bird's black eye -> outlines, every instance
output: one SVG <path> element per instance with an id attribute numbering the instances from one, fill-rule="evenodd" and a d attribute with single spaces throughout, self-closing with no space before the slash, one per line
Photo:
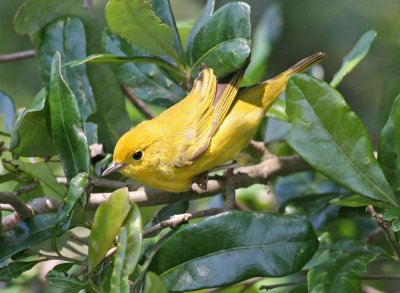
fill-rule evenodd
<path id="1" fill-rule="evenodd" d="M 134 153 L 132 157 L 134 160 L 141 160 L 143 156 L 143 152 L 142 151 L 138 151 Z"/>

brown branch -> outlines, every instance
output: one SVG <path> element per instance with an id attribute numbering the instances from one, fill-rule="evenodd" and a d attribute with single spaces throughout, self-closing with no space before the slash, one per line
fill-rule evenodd
<path id="1" fill-rule="evenodd" d="M 231 176 L 232 183 L 232 187 L 236 189 L 250 186 L 256 183 L 260 183 L 264 184 L 271 178 L 278 176 L 283 176 L 294 173 L 309 170 L 310 168 L 302 159 L 297 156 L 278 157 L 270 155 L 267 159 L 256 165 L 239 168 L 235 174 Z M 226 191 L 223 183 L 217 180 L 209 180 L 207 183 L 207 189 L 203 190 L 195 184 L 192 186 L 192 190 L 185 192 L 179 194 L 156 190 L 149 188 L 141 188 L 135 191 L 129 192 L 129 199 L 136 202 L 140 206 L 144 206 L 165 204 L 180 200 L 189 200 L 213 196 Z M 34 214 L 54 212 L 61 206 L 62 202 L 51 199 L 46 197 L 38 198 L 27 204 L 32 209 Z M 87 207 L 88 210 L 95 210 L 99 205 L 110 197 L 111 193 L 91 193 Z M 15 219 L 15 213 L 11 215 L 4 217 L 2 221 L 3 231 L 7 231 L 13 228 L 21 219 Z"/>
<path id="2" fill-rule="evenodd" d="M 130 88 L 124 85 L 121 85 L 121 88 L 124 94 L 135 107 L 148 119 L 151 119 L 155 117 L 155 115 L 140 98 L 137 97 Z"/>
<path id="3" fill-rule="evenodd" d="M 24 51 L 13 53 L 0 55 L 0 63 L 8 62 L 25 59 L 31 58 L 35 56 L 35 51 L 33 50 L 26 50 L 28 51 Z"/>

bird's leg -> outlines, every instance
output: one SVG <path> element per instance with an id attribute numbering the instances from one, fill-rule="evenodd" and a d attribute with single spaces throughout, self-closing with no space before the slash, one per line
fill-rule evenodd
<path id="1" fill-rule="evenodd" d="M 235 198 L 235 184 L 233 174 L 233 168 L 229 169 L 228 169 L 224 172 L 225 178 L 224 182 L 225 184 L 225 203 L 223 209 L 227 211 L 230 210 L 234 209 L 236 201 Z"/>
<path id="2" fill-rule="evenodd" d="M 208 172 L 204 172 L 195 176 L 193 180 L 193 183 L 195 183 L 203 190 L 207 190 L 208 174 Z"/>

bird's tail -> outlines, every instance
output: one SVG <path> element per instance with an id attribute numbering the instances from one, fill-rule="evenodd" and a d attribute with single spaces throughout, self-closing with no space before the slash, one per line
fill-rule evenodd
<path id="1" fill-rule="evenodd" d="M 284 89 L 289 78 L 292 74 L 303 72 L 312 66 L 326 57 L 325 53 L 320 52 L 312 55 L 300 61 L 282 73 L 275 77 L 271 79 L 267 80 L 256 86 L 256 88 L 260 86 L 264 88 L 263 93 L 263 97 L 262 102 L 265 113 L 272 106 L 273 102 L 277 99 Z"/>

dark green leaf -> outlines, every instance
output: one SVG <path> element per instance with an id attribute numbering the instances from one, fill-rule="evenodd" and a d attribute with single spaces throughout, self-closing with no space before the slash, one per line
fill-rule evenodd
<path id="1" fill-rule="evenodd" d="M 239 212 L 235 211 L 211 217 L 197 224 L 187 226 L 179 230 L 167 239 L 155 255 L 148 269 L 160 275 L 162 281 L 170 291 L 182 291 L 221 286 L 239 282 L 257 276 L 268 276 L 273 277 L 291 274 L 298 271 L 311 257 L 318 246 L 318 242 L 311 226 L 305 220 L 268 213 Z"/>
<path id="2" fill-rule="evenodd" d="M 389 220 L 390 221 L 395 219 L 399 217 L 400 217 L 400 207 L 393 207 L 388 209 L 384 212 L 383 217 L 385 220 Z"/>
<path id="3" fill-rule="evenodd" d="M 12 262 L 6 266 L 0 268 L 0 281 L 5 282 L 9 281 L 13 278 L 17 278 L 18 277 L 24 272 L 29 270 L 33 267 L 38 263 L 42 261 L 40 260 L 34 260 L 36 261 L 22 262 Z"/>
<path id="4" fill-rule="evenodd" d="M 310 293 L 331 292 L 355 292 L 353 293 L 361 292 L 361 284 L 360 273 L 366 271 L 366 265 L 375 259 L 379 255 L 360 252 L 354 252 L 350 253 L 342 253 L 330 259 L 329 262 L 323 263 L 311 269 L 308 273 L 308 285 Z"/>
<path id="5" fill-rule="evenodd" d="M 400 186 L 400 176 L 399 172 L 400 168 L 400 102 L 400 94 L 395 100 L 392 107 L 389 118 L 382 130 L 380 136 L 380 140 L 378 150 L 378 160 L 383 170 L 388 181 L 394 189 Z"/>
<path id="6" fill-rule="evenodd" d="M 51 131 L 53 139 L 58 148 L 65 175 L 69 180 L 79 173 L 84 172 L 89 173 L 89 154 L 87 140 L 84 134 L 83 125 L 78 106 L 74 95 L 66 83 L 61 74 L 60 68 L 61 64 L 61 55 L 57 52 L 54 57 L 53 61 L 51 74 L 50 93 L 49 98 Z"/>
<path id="7" fill-rule="evenodd" d="M 144 293 L 155 293 L 153 292 L 162 293 L 168 293 L 167 289 L 166 288 L 162 282 L 159 276 L 152 272 L 148 272 L 146 275 L 145 280 L 145 286 Z"/>
<path id="8" fill-rule="evenodd" d="M 236 71 L 244 66 L 250 56 L 250 42 L 247 40 L 242 38 L 238 38 L 219 43 L 201 56 L 193 65 L 191 73 L 191 77 L 196 77 L 200 71 L 200 65 L 204 64 L 208 67 L 212 68 L 217 76 L 221 78 L 231 73 Z"/>
<path id="9" fill-rule="evenodd" d="M 29 249 L 25 249 L 16 254 L 11 257 L 11 260 L 16 261 L 29 261 L 34 259 L 35 258 L 40 258 L 37 252 Z"/>
<path id="10" fill-rule="evenodd" d="M 163 56 L 167 55 L 173 58 L 178 64 L 178 57 L 174 47 L 174 38 L 172 29 L 161 21 L 155 14 L 150 1 L 136 0 L 109 0 L 106 10 L 106 17 L 107 23 L 111 31 L 116 33 L 130 42 L 134 46 L 140 50 L 156 56 Z"/>
<path id="11" fill-rule="evenodd" d="M 262 81 L 265 75 L 267 67 L 267 60 L 271 51 L 271 45 L 280 33 L 282 25 L 282 16 L 278 5 L 273 5 L 266 10 L 256 27 L 252 43 L 251 57 L 251 61 L 244 75 L 241 86 L 250 86 Z M 270 108 L 269 112 L 271 112 Z"/>
<path id="12" fill-rule="evenodd" d="M 83 199 L 83 196 L 88 184 L 88 173 L 78 173 L 75 177 L 71 179 L 68 190 L 64 205 L 57 219 L 57 223 L 63 222 L 71 213 L 75 205 L 79 199 L 82 199 L 82 206 L 86 206 L 86 200 Z"/>
<path id="13" fill-rule="evenodd" d="M 95 172 L 97 176 L 101 176 L 101 175 L 103 172 L 112 161 L 112 154 L 107 154 L 106 156 L 95 164 Z"/>
<path id="14" fill-rule="evenodd" d="M 98 143 L 98 129 L 97 124 L 90 122 L 86 123 L 84 123 L 84 132 L 88 142 L 89 147 L 90 145 Z"/>
<path id="15" fill-rule="evenodd" d="M 331 200 L 330 203 L 343 206 L 352 207 L 357 207 L 366 206 L 370 205 L 375 206 L 382 208 L 389 205 L 382 202 L 367 198 L 363 196 L 357 195 L 351 195 L 353 196 L 343 197 L 339 197 Z"/>
<path id="16" fill-rule="evenodd" d="M 40 30 L 50 22 L 65 16 L 75 16 L 82 19 L 87 19 L 89 14 L 88 9 L 84 8 L 82 0 L 55 1 L 50 0 L 27 0 L 19 9 L 15 17 L 14 22 L 15 30 L 20 34 L 33 34 Z"/>
<path id="17" fill-rule="evenodd" d="M 119 87 L 118 82 L 111 70 L 105 65 L 99 65 L 93 66 L 89 65 L 88 70 L 89 76 L 96 101 L 97 107 L 97 111 L 89 117 L 88 121 L 95 122 L 98 126 L 98 142 L 103 144 L 106 151 L 108 152 L 112 152 L 116 143 L 120 136 L 130 128 L 130 123 L 128 114 L 125 107 L 125 103 Z"/>
<path id="18" fill-rule="evenodd" d="M 5 128 L 5 130 L 9 133 L 11 133 L 14 122 L 15 114 L 15 107 L 12 99 L 7 95 L 4 92 L 0 91 L 0 116 L 3 116 L 3 121 Z"/>
<path id="19" fill-rule="evenodd" d="M 139 260 L 142 245 L 141 224 L 141 219 L 139 210 L 136 204 L 132 203 L 132 207 L 125 220 L 124 224 L 121 228 L 118 239 L 117 250 L 114 259 L 114 267 L 110 284 L 110 292 L 130 293 L 128 280 L 131 273 L 133 273 Z"/>
<path id="20" fill-rule="evenodd" d="M 22 171 L 32 177 L 37 182 L 41 185 L 44 195 L 58 200 L 64 198 L 67 191 L 65 186 L 58 184 L 55 176 L 49 166 L 45 163 L 26 163 L 19 161 L 15 163 L 18 165 L 18 169 Z"/>
<path id="21" fill-rule="evenodd" d="M 184 90 L 172 80 L 167 75 L 165 71 L 153 64 L 125 64 L 121 65 L 113 64 L 111 67 L 120 82 L 133 88 L 135 95 L 146 101 L 157 104 L 161 106 L 170 106 L 182 99 L 186 94 L 185 90 Z M 108 53 L 120 56 L 136 56 L 141 57 L 145 56 L 143 53 L 135 49 L 125 41 L 105 30 L 103 34 L 103 50 Z"/>
<path id="22" fill-rule="evenodd" d="M 95 214 L 92 227 L 92 231 L 90 235 L 89 243 L 88 260 L 89 272 L 92 272 L 96 266 L 100 263 L 109 249 L 110 249 L 115 238 L 118 234 L 121 227 L 131 208 L 128 196 L 128 190 L 125 188 L 114 191 L 108 200 L 100 205 Z"/>
<path id="23" fill-rule="evenodd" d="M 362 61 L 368 52 L 377 34 L 376 32 L 371 30 L 363 34 L 354 47 L 343 59 L 343 63 L 341 67 L 338 72 L 334 75 L 333 79 L 329 84 L 334 88 L 338 86 L 344 77 L 346 75 L 352 71 L 358 64 L 358 63 Z"/>
<path id="24" fill-rule="evenodd" d="M 182 48 L 180 36 L 177 29 L 175 19 L 171 9 L 170 1 L 168 0 L 151 0 L 152 5 L 155 13 L 161 20 L 164 23 L 168 25 L 171 29 L 173 33 L 174 42 L 174 46 L 177 53 L 180 58 L 181 63 L 184 64 L 185 62 L 184 57 L 184 53 Z"/>
<path id="25" fill-rule="evenodd" d="M 395 204 L 394 195 L 373 153 L 373 148 L 366 129 L 355 113 L 351 111 L 341 95 L 324 82 L 303 74 L 298 74 L 290 78 L 286 89 L 287 113 L 293 124 L 288 137 L 288 141 L 291 147 L 297 152 L 314 168 L 326 176 L 358 194 Z M 337 121 L 340 121 L 340 127 L 338 127 Z"/>
<path id="26" fill-rule="evenodd" d="M 67 18 L 63 20 L 58 20 L 47 25 L 41 34 L 42 38 L 38 51 L 42 78 L 45 84 L 49 86 L 53 57 L 56 52 L 60 52 L 63 61 L 66 62 L 85 58 L 87 55 L 85 30 L 82 21 L 77 18 Z M 86 120 L 89 115 L 96 111 L 96 104 L 93 96 L 93 92 L 87 74 L 86 64 L 74 67 L 65 67 L 63 73 L 65 79 L 73 93 L 77 101 L 82 118 Z"/>
<path id="27" fill-rule="evenodd" d="M 57 215 L 53 212 L 48 214 L 41 214 L 27 219 L 18 223 L 13 230 L 4 233 L 0 238 L 0 247 L 2 248 L 0 251 L 0 262 L 27 248 L 29 248 L 52 237 L 56 232 L 56 234 L 65 232 L 68 225 L 58 226 L 56 224 L 56 219 Z"/>
<path id="28" fill-rule="evenodd" d="M 88 289 L 89 287 L 90 286 L 84 283 L 75 276 L 71 275 L 70 275 L 64 271 L 61 270 L 61 268 L 57 268 L 59 269 L 54 269 L 48 272 L 46 276 L 46 279 L 48 283 L 52 286 L 57 288 L 68 289 L 68 292 L 74 293 L 78 293 L 79 292 L 83 289 Z"/>
<path id="29" fill-rule="evenodd" d="M 248 4 L 241 2 L 233 2 L 225 5 L 210 17 L 199 30 L 193 40 L 192 51 L 192 70 L 202 63 L 212 68 L 220 62 L 230 62 L 230 58 L 235 55 L 238 59 L 232 65 L 241 66 L 236 68 L 230 68 L 230 72 L 237 71 L 246 61 L 250 52 L 250 37 L 251 33 L 250 22 L 250 8 Z M 225 43 L 231 44 L 235 40 L 234 45 L 229 46 L 230 50 L 223 50 L 219 49 Z M 218 53 L 211 54 L 212 51 L 217 51 Z M 208 55 L 209 57 L 205 60 Z"/>
<path id="30" fill-rule="evenodd" d="M 186 59 L 189 65 L 192 65 L 193 62 L 192 57 L 192 53 L 193 41 L 198 32 L 209 19 L 211 16 L 213 12 L 215 3 L 215 0 L 207 0 L 205 7 L 196 21 L 186 39 L 185 50 L 186 48 Z"/>
<path id="31" fill-rule="evenodd" d="M 32 156 L 45 157 L 49 157 L 57 153 L 57 150 L 52 141 L 46 122 L 46 114 L 48 110 L 48 106 L 46 102 L 47 92 L 44 87 L 34 98 L 31 105 L 20 114 L 12 131 L 11 139 L 9 148 L 12 153 L 19 156 L 34 157 Z"/>

